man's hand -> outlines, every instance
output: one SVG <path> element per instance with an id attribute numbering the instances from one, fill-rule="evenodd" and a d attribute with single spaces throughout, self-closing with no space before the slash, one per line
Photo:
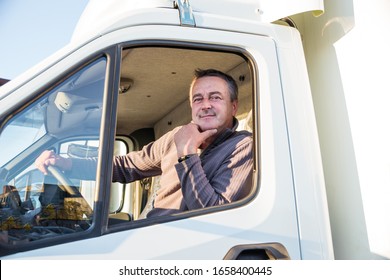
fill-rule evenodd
<path id="1" fill-rule="evenodd" d="M 43 174 L 47 175 L 48 173 L 47 167 L 50 165 L 59 167 L 62 170 L 67 171 L 65 170 L 70 170 L 72 166 L 72 162 L 71 159 L 65 158 L 62 157 L 49 150 L 45 150 L 35 161 L 35 165 L 39 171 L 40 170 Z"/>
<path id="2" fill-rule="evenodd" d="M 185 125 L 178 130 L 174 136 L 174 140 L 176 145 L 178 158 L 185 155 L 197 153 L 197 149 L 206 143 L 212 141 L 206 141 L 211 137 L 217 133 L 217 129 L 212 129 L 201 132 L 200 133 L 198 125 L 192 123 L 188 123 L 190 124 Z"/>

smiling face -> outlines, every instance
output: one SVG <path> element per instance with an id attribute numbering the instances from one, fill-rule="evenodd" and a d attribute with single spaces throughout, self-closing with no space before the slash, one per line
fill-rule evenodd
<path id="1" fill-rule="evenodd" d="M 201 131 L 217 128 L 218 132 L 220 132 L 227 128 L 232 128 L 233 124 L 233 118 L 237 111 L 237 100 L 231 101 L 228 87 L 226 82 L 222 78 L 211 76 L 206 76 L 196 80 L 190 92 L 190 99 L 192 111 L 192 121 L 199 126 Z"/>

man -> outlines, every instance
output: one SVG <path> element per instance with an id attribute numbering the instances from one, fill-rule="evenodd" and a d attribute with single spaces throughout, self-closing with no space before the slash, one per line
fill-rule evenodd
<path id="1" fill-rule="evenodd" d="M 127 183 L 144 178 L 161 175 L 160 182 L 161 186 L 153 202 L 153 206 L 148 213 L 144 213 L 147 217 L 179 213 L 183 211 L 224 204 L 239 200 L 244 197 L 250 192 L 252 177 L 253 162 L 252 149 L 252 135 L 246 131 L 237 132 L 238 121 L 235 117 L 238 107 L 238 90 L 237 85 L 233 78 L 222 72 L 212 69 L 206 70 L 196 70 L 190 89 L 190 100 L 192 112 L 192 122 L 186 125 L 174 129 L 164 135 L 159 139 L 145 146 L 141 151 L 131 152 L 124 156 L 116 156 L 113 161 L 113 182 Z M 70 172 L 72 177 L 87 179 L 89 173 L 94 180 L 93 174 L 96 169 L 96 159 L 68 159 L 60 157 L 49 151 L 45 151 L 36 161 L 37 168 L 47 174 L 47 165 L 56 165 L 65 171 Z"/>

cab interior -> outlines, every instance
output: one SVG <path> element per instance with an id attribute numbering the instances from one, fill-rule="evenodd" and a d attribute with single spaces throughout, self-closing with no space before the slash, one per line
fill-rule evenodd
<path id="1" fill-rule="evenodd" d="M 130 147 L 127 151 L 138 150 L 151 141 L 157 139 L 170 130 L 178 126 L 191 122 L 191 110 L 189 100 L 189 87 L 193 77 L 194 70 L 198 68 L 203 69 L 213 68 L 230 74 L 237 82 L 239 89 L 239 109 L 236 116 L 240 122 L 240 129 L 252 130 L 252 95 L 253 89 L 251 69 L 247 58 L 240 54 L 232 52 L 202 49 L 193 49 L 174 47 L 154 46 L 156 47 L 142 47 L 122 49 L 121 82 L 120 88 L 125 89 L 119 94 L 118 101 L 116 154 L 125 154 L 125 148 L 119 153 L 120 147 Z M 148 178 L 142 181 L 132 183 L 123 188 L 115 183 L 111 190 L 111 218 L 132 219 L 137 220 L 145 205 L 148 197 L 152 196 L 155 188 L 158 183 L 158 178 Z M 120 198 L 123 194 L 122 189 L 126 198 L 122 207 L 115 209 L 114 205 L 119 205 Z"/>

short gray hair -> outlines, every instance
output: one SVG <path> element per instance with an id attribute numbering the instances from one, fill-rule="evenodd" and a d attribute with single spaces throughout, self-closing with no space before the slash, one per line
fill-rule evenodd
<path id="1" fill-rule="evenodd" d="M 195 70 L 193 79 L 190 87 L 191 91 L 194 84 L 198 79 L 205 77 L 218 77 L 224 80 L 227 84 L 230 96 L 230 98 L 232 102 L 236 100 L 238 100 L 238 87 L 236 81 L 229 75 L 221 71 L 214 69 L 199 69 L 199 68 Z"/>

